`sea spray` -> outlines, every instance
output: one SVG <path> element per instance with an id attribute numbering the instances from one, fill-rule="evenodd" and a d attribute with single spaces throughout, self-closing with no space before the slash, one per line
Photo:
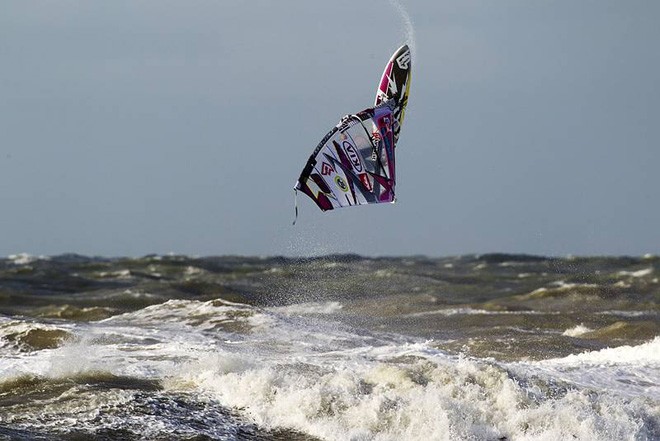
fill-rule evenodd
<path id="1" fill-rule="evenodd" d="M 402 4 L 399 0 L 389 0 L 390 4 L 397 13 L 403 25 L 404 29 L 404 34 L 405 42 L 409 47 L 411 51 L 412 57 L 415 61 L 415 63 L 418 63 L 417 58 L 417 51 L 415 35 L 415 31 L 412 20 L 406 8 Z"/>

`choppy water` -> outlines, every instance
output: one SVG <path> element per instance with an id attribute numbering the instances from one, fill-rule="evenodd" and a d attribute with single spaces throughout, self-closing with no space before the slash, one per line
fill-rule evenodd
<path id="1" fill-rule="evenodd" d="M 547 258 L 496 254 L 450 258 L 401 257 L 372 259 L 349 255 L 302 259 L 278 258 L 153 256 L 135 259 L 109 259 L 67 255 L 45 258 L 20 255 L 0 260 L 0 439 L 34 440 L 130 439 L 151 440 L 419 440 L 660 440 L 660 258 Z"/>

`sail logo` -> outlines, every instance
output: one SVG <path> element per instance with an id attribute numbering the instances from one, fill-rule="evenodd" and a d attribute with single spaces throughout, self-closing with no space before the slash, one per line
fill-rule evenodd
<path id="1" fill-rule="evenodd" d="M 388 87 L 391 92 L 392 95 L 396 95 L 398 91 L 397 85 L 395 80 L 393 76 L 388 76 L 387 81 L 388 79 Z"/>
<path id="2" fill-rule="evenodd" d="M 379 131 L 375 130 L 372 133 L 372 137 L 374 146 L 377 147 L 380 142 L 382 141 L 382 137 Z"/>
<path id="3" fill-rule="evenodd" d="M 402 54 L 398 57 L 396 59 L 397 64 L 401 69 L 406 70 L 408 69 L 410 64 L 411 58 L 410 50 L 408 50 Z"/>
<path id="4" fill-rule="evenodd" d="M 343 192 L 347 192 L 348 190 L 348 186 L 344 179 L 341 176 L 337 175 L 334 180 L 337 185 Z"/>
<path id="5" fill-rule="evenodd" d="M 359 178 L 361 182 L 366 189 L 371 192 L 373 191 L 373 187 L 367 173 L 363 173 L 359 175 Z"/>
<path id="6" fill-rule="evenodd" d="M 335 170 L 331 165 L 326 162 L 323 162 L 321 168 L 321 173 L 322 175 L 327 176 L 335 172 Z"/>
<path id="7" fill-rule="evenodd" d="M 358 154 L 354 146 L 348 142 L 344 141 L 343 144 L 344 150 L 345 150 L 354 169 L 358 172 L 362 172 L 363 170 L 362 164 Z"/>

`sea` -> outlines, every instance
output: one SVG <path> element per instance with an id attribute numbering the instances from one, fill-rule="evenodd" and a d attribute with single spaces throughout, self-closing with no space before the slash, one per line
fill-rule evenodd
<path id="1" fill-rule="evenodd" d="M 470 255 L 440 258 L 421 256 L 380 257 L 340 254 L 301 258 L 281 257 L 150 255 L 137 258 L 93 257 L 70 254 L 51 256 L 14 255 L 0 259 L 0 440 L 494 440 L 659 440 L 660 432 L 660 257 L 654 255 L 617 257 L 551 257 L 503 254 Z"/>

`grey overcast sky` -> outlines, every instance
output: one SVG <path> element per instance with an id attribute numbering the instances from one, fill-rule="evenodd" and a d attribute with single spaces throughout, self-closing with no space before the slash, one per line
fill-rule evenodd
<path id="1" fill-rule="evenodd" d="M 0 6 L 0 256 L 21 252 L 50 255 L 68 252 L 109 256 L 139 256 L 150 253 L 289 255 L 349 252 L 371 255 L 425 254 L 435 256 L 490 252 L 517 252 L 549 255 L 660 254 L 660 2 L 655 0 L 459 1 L 402 1 L 413 23 L 415 48 L 410 102 L 397 151 L 397 204 L 351 208 L 323 213 L 304 195 L 299 195 L 300 218 L 293 227 L 293 185 L 312 149 L 341 116 L 372 104 L 380 73 L 391 53 L 409 37 L 402 15 L 389 1 L 53 0 L 4 0 Z"/>

